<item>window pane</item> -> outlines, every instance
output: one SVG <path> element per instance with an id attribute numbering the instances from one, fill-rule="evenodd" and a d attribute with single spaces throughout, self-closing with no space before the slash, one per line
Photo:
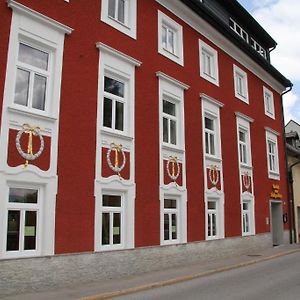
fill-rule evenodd
<path id="1" fill-rule="evenodd" d="M 104 91 L 108 92 L 109 93 L 113 94 L 120 97 L 124 97 L 124 83 L 121 82 L 105 76 L 104 79 Z"/>
<path id="2" fill-rule="evenodd" d="M 215 148 L 214 139 L 214 135 L 210 134 L 209 133 L 209 137 L 210 141 L 209 139 L 210 145 L 210 153 L 211 155 L 215 155 Z"/>
<path id="3" fill-rule="evenodd" d="M 24 44 L 20 43 L 18 59 L 22 62 L 36 67 L 47 71 L 48 67 L 49 54 L 43 51 L 36 49 Z"/>
<path id="4" fill-rule="evenodd" d="M 164 199 L 164 208 L 172 208 L 176 209 L 176 200 L 174 199 Z"/>
<path id="5" fill-rule="evenodd" d="M 206 131 L 205 133 L 205 150 L 206 154 L 210 154 L 209 145 L 209 141 L 208 143 L 209 139 L 209 135 Z"/>
<path id="6" fill-rule="evenodd" d="M 8 211 L 8 217 L 7 236 L 7 243 L 6 250 L 9 251 L 14 251 L 19 250 L 19 245 L 20 225 L 20 211 Z"/>
<path id="7" fill-rule="evenodd" d="M 114 207 L 121 207 L 121 196 L 107 195 L 103 195 L 103 206 Z"/>
<path id="8" fill-rule="evenodd" d="M 115 0 L 109 0 L 108 7 L 108 14 L 110 17 L 115 18 Z"/>
<path id="9" fill-rule="evenodd" d="M 116 101 L 115 114 L 115 119 L 116 117 L 115 124 L 115 129 L 121 130 L 122 131 L 124 130 L 123 126 L 124 120 L 124 104 Z"/>
<path id="10" fill-rule="evenodd" d="M 239 132 L 239 140 L 243 142 L 246 142 L 245 133 L 246 132 L 240 131 Z"/>
<path id="11" fill-rule="evenodd" d="M 110 217 L 109 213 L 103 213 L 102 216 L 102 245 L 109 245 L 110 227 Z"/>
<path id="12" fill-rule="evenodd" d="M 20 203 L 37 203 L 38 199 L 38 192 L 37 190 L 18 188 L 10 188 L 9 193 L 9 202 Z"/>
<path id="13" fill-rule="evenodd" d="M 167 28 L 163 26 L 162 29 L 162 42 L 163 48 L 165 48 L 166 50 L 167 46 Z"/>
<path id="14" fill-rule="evenodd" d="M 169 29 L 168 31 L 168 35 L 169 49 L 168 49 L 171 53 L 175 53 L 174 42 L 174 33 L 173 31 Z"/>
<path id="15" fill-rule="evenodd" d="M 113 216 L 113 244 L 120 244 L 121 242 L 121 214 L 119 213 L 114 213 Z"/>
<path id="16" fill-rule="evenodd" d="M 243 210 L 248 210 L 248 203 L 243 203 Z"/>
<path id="17" fill-rule="evenodd" d="M 30 73 L 27 71 L 21 69 L 17 69 L 16 83 L 15 90 L 15 96 L 14 103 L 26 106 L 28 105 L 28 95 L 29 87 Z"/>
<path id="18" fill-rule="evenodd" d="M 169 143 L 167 142 L 169 142 L 168 133 L 168 119 L 164 118 L 163 119 L 163 142 Z"/>
<path id="19" fill-rule="evenodd" d="M 118 21 L 122 22 L 120 23 L 125 23 L 125 0 L 119 0 L 118 3 Z"/>
<path id="20" fill-rule="evenodd" d="M 207 129 L 214 130 L 214 121 L 212 119 L 205 117 L 205 128 Z"/>
<path id="21" fill-rule="evenodd" d="M 172 237 L 173 241 L 175 239 L 177 239 L 177 218 L 176 214 L 172 214 Z"/>
<path id="22" fill-rule="evenodd" d="M 112 128 L 112 100 L 107 98 L 104 98 L 104 102 L 103 117 L 103 126 L 106 127 Z"/>
<path id="23" fill-rule="evenodd" d="M 168 214 L 164 214 L 164 240 L 168 240 L 170 239 L 169 236 L 169 216 Z"/>
<path id="24" fill-rule="evenodd" d="M 26 211 L 25 214 L 25 220 L 24 239 L 24 250 L 32 250 L 36 249 L 36 211 Z"/>
<path id="25" fill-rule="evenodd" d="M 212 201 L 208 201 L 208 205 L 207 203 L 208 209 L 216 209 L 216 202 Z"/>
<path id="26" fill-rule="evenodd" d="M 217 232 L 215 231 L 217 230 L 216 225 L 216 214 L 212 214 L 212 235 L 215 236 L 216 236 Z"/>
<path id="27" fill-rule="evenodd" d="M 165 100 L 163 100 L 163 112 L 170 115 L 175 116 L 176 116 L 176 108 L 175 104 Z"/>
<path id="28" fill-rule="evenodd" d="M 33 92 L 32 107 L 41 110 L 45 110 L 45 104 L 46 86 L 47 78 L 36 74 L 35 75 Z"/>
<path id="29" fill-rule="evenodd" d="M 176 121 L 172 120 L 170 120 L 170 128 L 171 140 L 171 144 L 176 145 L 177 141 L 176 140 Z"/>

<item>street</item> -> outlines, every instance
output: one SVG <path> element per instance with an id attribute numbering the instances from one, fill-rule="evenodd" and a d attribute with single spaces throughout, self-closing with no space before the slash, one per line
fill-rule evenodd
<path id="1" fill-rule="evenodd" d="M 121 297 L 115 298 L 121 300 L 148 300 L 152 299 L 167 300 L 192 300 L 196 299 L 211 300 L 219 299 L 226 300 L 242 299 L 245 300 L 252 300 L 263 299 L 261 300 L 276 299 L 292 300 L 300 299 L 300 252 L 267 261 L 225 272 L 218 273 L 213 275 L 188 281 L 173 285 L 155 289 L 151 289 L 146 291 Z"/>

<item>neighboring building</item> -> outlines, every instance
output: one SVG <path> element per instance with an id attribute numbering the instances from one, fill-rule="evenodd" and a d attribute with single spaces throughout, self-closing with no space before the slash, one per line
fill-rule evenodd
<path id="1" fill-rule="evenodd" d="M 292 200 L 293 208 L 292 206 L 293 212 L 293 228 L 295 236 L 293 238 L 295 242 L 299 243 L 300 239 L 299 234 L 300 236 L 300 142 L 299 138 L 300 130 L 300 125 L 292 120 L 286 125 L 285 130 L 286 144 L 288 164 L 289 177 L 290 187 L 290 196 Z"/>
<path id="2" fill-rule="evenodd" d="M 174 0 L 73 0 L 67 1 L 10 0 L 1 2 L 0 89 L 1 94 L 0 177 L 0 259 L 91 252 L 109 252 L 116 256 L 135 253 L 115 251 L 136 248 L 147 252 L 149 248 L 165 255 L 175 248 L 163 246 L 188 244 L 185 249 L 193 249 L 205 257 L 198 247 L 210 245 L 210 252 L 231 251 L 249 249 L 254 246 L 270 244 L 273 236 L 273 244 L 280 244 L 287 240 L 288 224 L 283 224 L 282 215 L 288 212 L 281 93 L 293 85 L 270 64 L 270 52 L 277 44 L 236 0 L 195 0 L 184 1 Z"/>

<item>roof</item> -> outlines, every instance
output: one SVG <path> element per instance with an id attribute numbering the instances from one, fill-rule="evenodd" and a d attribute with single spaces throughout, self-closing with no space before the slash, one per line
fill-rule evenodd
<path id="1" fill-rule="evenodd" d="M 180 0 L 202 18 L 204 19 L 242 50 L 286 88 L 293 86 L 292 82 L 283 75 L 254 49 L 231 29 L 228 24 L 223 21 L 200 1 L 198 0 Z M 256 36 L 263 40 L 265 44 L 271 48 L 276 46 L 276 42 L 272 38 L 250 14 L 237 0 L 215 0 L 220 5 L 221 5 L 235 17 L 239 18 Z"/>

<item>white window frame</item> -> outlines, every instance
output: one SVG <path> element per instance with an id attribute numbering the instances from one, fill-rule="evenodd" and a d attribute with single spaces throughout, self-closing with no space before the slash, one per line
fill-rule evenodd
<path id="1" fill-rule="evenodd" d="M 253 122 L 253 119 L 250 118 L 239 113 L 236 113 L 237 117 L 237 135 L 238 155 L 238 159 L 240 167 L 243 167 L 252 168 L 252 157 L 251 144 L 251 140 L 250 133 L 251 135 L 250 128 L 250 122 Z M 245 162 L 241 161 L 241 156 L 240 149 L 242 145 L 246 150 L 247 161 Z M 240 131 L 244 132 L 245 136 L 245 142 L 240 141 L 239 133 Z"/>
<path id="2" fill-rule="evenodd" d="M 59 110 L 61 83 L 62 64 L 64 41 L 64 34 L 70 34 L 72 29 L 36 12 L 12 0 L 8 0 L 8 6 L 12 8 L 13 12 L 12 22 L 9 45 L 8 59 L 4 98 L 4 102 L 7 107 L 12 110 L 31 114 L 33 116 L 42 116 L 52 118 L 58 118 Z M 47 73 L 48 78 L 45 101 L 45 110 L 36 109 L 14 103 L 17 71 L 17 66 L 21 64 L 18 60 L 19 46 L 20 42 L 39 50 L 49 53 L 49 59 L 48 66 L 49 70 Z M 22 66 L 38 72 L 41 70 L 23 63 Z"/>
<path id="3" fill-rule="evenodd" d="M 278 143 L 277 134 L 266 129 L 266 149 L 267 157 L 266 155 L 267 160 L 268 170 L 268 177 L 271 179 L 279 180 L 280 178 L 279 164 L 278 155 Z M 274 152 L 270 152 L 269 149 L 269 143 L 271 143 L 274 147 Z M 274 163 L 270 164 L 270 160 L 274 161 L 272 162 Z M 274 166 L 271 165 L 274 164 Z"/>
<path id="4" fill-rule="evenodd" d="M 274 100 L 274 96 L 272 92 L 264 86 L 263 89 L 264 103 L 265 115 L 273 119 L 275 119 L 275 115 Z"/>
<path id="5" fill-rule="evenodd" d="M 124 78 L 121 74 L 116 72 L 112 73 L 108 68 L 103 75 L 103 82 L 105 81 L 104 78 L 107 77 L 111 79 L 113 79 L 120 82 L 124 84 L 124 97 L 121 97 L 105 91 L 103 85 L 103 92 L 102 109 L 103 113 L 102 117 L 102 121 L 101 125 L 103 130 L 114 132 L 121 134 L 127 133 L 128 131 L 128 114 L 129 110 L 128 103 L 128 98 L 129 94 L 128 90 L 129 84 L 129 78 Z M 104 126 L 103 121 L 104 123 L 104 115 L 105 111 L 104 108 L 104 99 L 107 98 L 112 101 L 112 121 L 111 119 L 112 126 L 110 127 Z M 123 103 L 123 130 L 120 130 L 116 128 L 116 102 Z"/>
<path id="6" fill-rule="evenodd" d="M 134 39 L 136 39 L 137 25 L 137 0 L 125 0 L 125 18 L 124 23 L 121 22 L 114 18 L 110 16 L 109 15 L 108 9 L 109 5 L 109 1 L 107 0 L 102 0 L 101 9 L 101 21 L 111 26 L 121 32 Z M 118 1 L 120 0 L 115 0 Z"/>
<path id="7" fill-rule="evenodd" d="M 205 228 L 206 240 L 213 240 L 220 239 L 224 238 L 224 204 L 222 200 L 222 198 L 217 195 L 207 195 L 205 202 Z M 211 214 L 215 214 L 216 218 L 215 220 L 216 222 L 215 227 L 216 225 L 216 233 L 215 235 L 209 234 L 209 215 L 213 215 Z M 214 209 L 210 209 L 208 208 L 208 204 L 209 202 L 213 202 L 215 203 L 215 207 Z M 210 226 L 210 227 L 212 231 L 212 227 Z"/>
<path id="8" fill-rule="evenodd" d="M 204 128 L 203 126 L 204 134 L 204 146 L 205 152 L 204 152 L 206 156 L 217 157 L 218 157 L 217 142 L 217 130 L 218 126 L 217 121 L 217 116 L 209 113 L 205 112 L 204 117 Z M 205 127 L 205 120 L 206 118 L 211 120 L 213 123 L 213 125 L 214 129 L 212 130 Z M 214 150 L 215 154 L 211 153 L 212 152 L 210 140 L 212 139 L 213 143 Z M 206 135 L 208 138 L 209 143 L 207 146 L 206 141 Z M 208 154 L 206 151 L 207 147 L 209 149 Z"/>
<path id="9" fill-rule="evenodd" d="M 179 132 L 178 124 L 179 126 L 179 115 L 178 117 L 179 109 L 179 105 L 177 101 L 174 101 L 174 99 L 170 98 L 165 95 L 164 94 L 163 102 L 166 101 L 174 105 L 175 105 L 175 116 L 165 113 L 162 108 L 162 123 L 163 125 L 163 120 L 166 119 L 168 124 L 168 141 L 166 141 L 162 140 L 164 144 L 167 144 L 171 146 L 175 146 L 175 148 L 178 144 Z M 175 136 L 176 142 L 174 145 L 171 141 L 171 121 L 175 122 L 176 128 L 176 132 L 175 130 L 176 138 Z M 163 133 L 162 131 L 163 138 L 164 136 L 164 126 L 162 126 Z M 163 104 L 162 102 L 162 106 L 163 108 Z"/>
<path id="10" fill-rule="evenodd" d="M 184 90 L 188 89 L 188 86 L 165 74 L 161 72 L 157 72 L 156 74 L 159 79 L 159 111 L 160 133 L 160 143 L 164 149 L 183 150 L 185 145 L 184 136 Z M 166 100 L 175 104 L 176 106 L 176 122 L 177 120 L 176 129 L 177 134 L 176 139 L 176 145 L 171 143 L 167 143 L 163 141 L 163 116 L 165 115 L 163 112 L 163 100 Z"/>
<path id="11" fill-rule="evenodd" d="M 29 78 L 28 94 L 27 99 L 28 103 L 25 105 L 18 104 L 14 102 L 15 96 L 12 105 L 17 107 L 21 110 L 26 110 L 34 112 L 38 114 L 45 114 L 49 109 L 51 99 L 49 93 L 51 96 L 51 83 L 53 75 L 52 68 L 53 70 L 53 64 L 52 62 L 55 56 L 54 52 L 46 45 L 40 45 L 37 42 L 28 40 L 26 37 L 20 37 L 19 39 L 16 62 L 16 70 L 15 85 L 16 87 L 17 75 L 17 70 L 20 69 L 26 71 L 30 73 Z M 22 62 L 18 60 L 19 50 L 20 44 L 23 44 L 37 50 L 44 52 L 48 54 L 48 69 L 44 70 L 29 64 Z M 34 84 L 34 75 L 39 75 L 47 79 L 46 84 L 44 110 L 42 110 L 32 107 L 33 94 Z"/>
<path id="12" fill-rule="evenodd" d="M 134 110 L 135 88 L 135 66 L 140 66 L 142 63 L 102 43 L 97 43 L 96 45 L 100 50 L 99 78 L 98 99 L 99 102 L 97 115 L 100 123 L 101 132 L 112 135 L 116 135 L 120 137 L 133 137 L 134 131 Z M 104 90 L 104 77 L 106 76 L 115 79 L 124 83 L 124 100 L 123 127 L 123 131 L 112 128 L 103 126 L 104 102 L 105 93 Z M 117 96 L 110 94 L 112 96 L 119 98 Z M 114 118 L 114 109 L 112 118 Z M 112 120 L 113 125 L 114 120 Z"/>
<path id="13" fill-rule="evenodd" d="M 239 99 L 248 104 L 249 104 L 248 84 L 247 73 L 237 66 L 233 64 L 234 83 L 235 97 Z"/>
<path id="14" fill-rule="evenodd" d="M 184 65 L 183 50 L 183 30 L 182 26 L 160 11 L 158 11 L 158 52 L 168 58 L 182 66 Z M 163 28 L 167 28 L 170 31 L 174 33 L 174 52 L 170 51 L 170 48 L 163 45 Z"/>
<path id="15" fill-rule="evenodd" d="M 262 57 L 266 58 L 266 50 L 258 43 L 252 38 L 251 37 L 250 43 L 253 49 L 255 49 Z"/>
<path id="16" fill-rule="evenodd" d="M 254 229 L 253 206 L 253 200 L 247 199 L 243 199 L 241 204 L 242 220 L 242 236 L 246 236 L 253 235 L 254 233 Z M 248 229 L 246 232 L 245 223 L 245 218 L 246 214 L 248 218 Z M 246 210 L 244 210 L 244 204 L 246 204 L 248 205 L 248 209 Z"/>
<path id="17" fill-rule="evenodd" d="M 233 26 L 232 27 L 230 23 L 230 28 L 238 35 L 244 40 L 248 43 L 249 37 L 247 32 L 236 22 L 231 18 L 230 17 L 230 21 L 231 21 Z M 242 35 L 244 34 L 246 37 L 246 38 Z M 240 33 L 238 31 L 239 29 Z"/>
<path id="18" fill-rule="evenodd" d="M 199 40 L 199 52 L 200 58 L 199 56 L 200 66 L 200 76 L 205 79 L 214 84 L 219 87 L 219 80 L 218 59 L 218 54 L 217 50 L 216 50 L 201 40 Z M 208 72 L 207 70 L 208 67 Z"/>
<path id="19" fill-rule="evenodd" d="M 100 212 L 99 210 L 100 216 L 98 216 L 100 221 L 100 226 L 99 230 L 100 234 L 100 243 L 99 248 L 104 251 L 111 250 L 115 250 L 122 249 L 124 248 L 126 231 L 126 226 L 125 221 L 126 217 L 125 214 L 126 210 L 125 205 L 126 205 L 125 200 L 126 197 L 124 193 L 116 191 L 103 191 L 101 195 Z M 113 231 L 111 231 L 112 227 L 110 223 L 110 244 L 106 245 L 102 245 L 102 219 L 103 213 L 109 213 L 110 215 L 110 220 L 111 222 L 111 217 L 113 213 L 120 213 L 121 219 L 120 225 L 121 227 L 121 235 L 120 244 L 113 244 L 111 240 L 113 236 Z M 117 196 L 121 197 L 121 206 L 119 207 L 115 207 L 103 206 L 103 195 Z"/>
<path id="20" fill-rule="evenodd" d="M 180 221 L 181 217 L 180 214 L 181 198 L 177 196 L 168 196 L 166 194 L 163 200 L 162 220 L 163 224 L 162 228 L 163 244 L 175 244 L 179 243 L 180 239 Z M 164 218 L 165 214 L 167 214 L 169 218 L 169 239 L 165 240 L 164 237 Z M 176 235 L 176 239 L 172 239 L 172 220 L 171 216 L 175 214 L 176 216 L 176 231 L 177 229 Z M 166 208 L 164 207 L 164 203 L 165 199 L 171 199 L 176 201 L 176 208 Z"/>

